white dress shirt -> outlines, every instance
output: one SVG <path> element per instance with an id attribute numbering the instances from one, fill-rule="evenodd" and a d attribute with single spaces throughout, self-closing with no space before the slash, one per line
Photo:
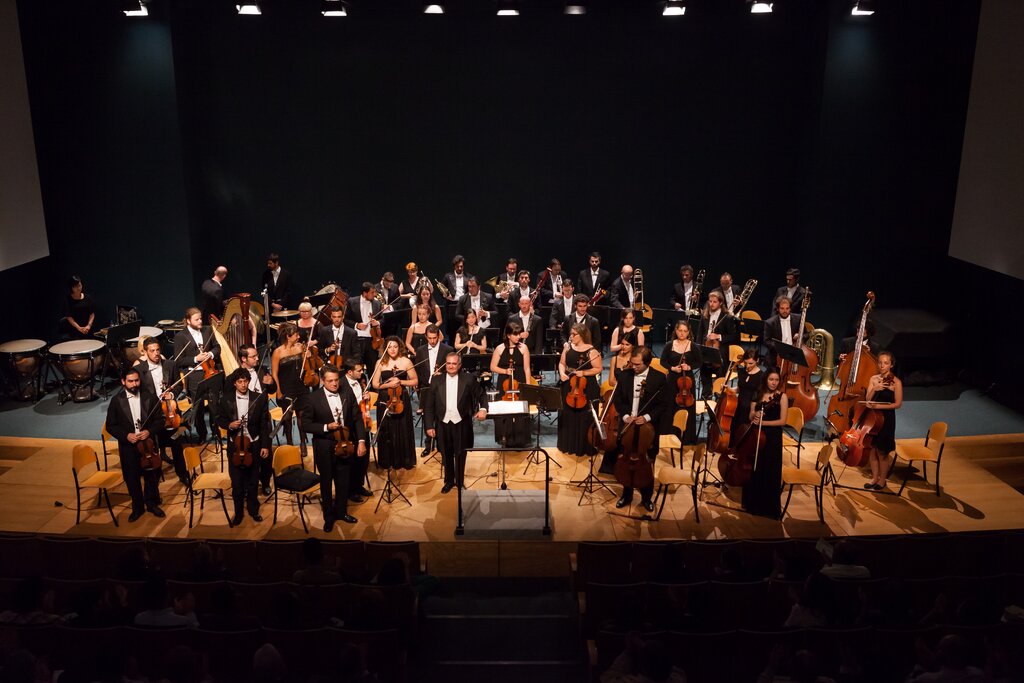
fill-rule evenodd
<path id="1" fill-rule="evenodd" d="M 725 301 L 725 305 L 726 309 L 731 309 L 734 300 L 734 296 L 733 291 L 731 287 L 723 290 Z"/>
<path id="2" fill-rule="evenodd" d="M 203 339 L 201 330 L 196 330 L 190 326 L 187 326 L 186 328 L 190 334 L 193 340 L 196 345 L 197 349 L 203 349 Z"/>
<path id="3" fill-rule="evenodd" d="M 792 332 L 789 315 L 785 318 L 780 318 L 780 324 L 782 337 L 782 341 L 786 344 L 791 345 L 793 344 Z"/>
<path id="4" fill-rule="evenodd" d="M 357 329 L 357 336 L 367 338 L 371 336 L 371 333 L 369 323 L 372 312 L 372 303 L 360 295 L 359 305 L 360 305 L 361 322 L 368 324 L 364 329 L 360 330 Z"/>
<path id="5" fill-rule="evenodd" d="M 479 292 L 476 296 L 470 295 L 470 308 L 478 312 L 478 326 L 482 328 L 487 328 L 490 324 L 490 315 L 485 319 L 481 320 L 479 314 L 481 310 L 481 296 Z"/>
<path id="6" fill-rule="evenodd" d="M 249 390 L 257 394 L 263 393 L 262 392 L 261 382 L 257 373 L 255 369 L 251 368 L 248 371 L 250 376 L 249 385 Z"/>
<path id="7" fill-rule="evenodd" d="M 464 295 L 466 293 L 465 280 L 465 275 L 454 275 L 455 289 L 453 296 L 457 299 Z"/>
<path id="8" fill-rule="evenodd" d="M 636 375 L 634 380 L 632 405 L 631 410 L 631 415 L 637 416 L 640 406 L 640 401 L 642 385 L 642 382 L 646 380 L 649 372 L 649 366 L 644 372 Z M 644 414 L 645 419 L 649 422 L 651 418 L 649 414 Z"/>
<path id="9" fill-rule="evenodd" d="M 258 431 L 256 436 L 253 436 L 252 425 L 248 424 L 247 417 L 248 415 L 250 402 L 248 393 L 244 394 L 238 394 L 236 391 L 236 407 L 238 419 L 245 421 L 245 428 L 252 442 L 258 441 Z"/>
<path id="10" fill-rule="evenodd" d="M 155 390 L 160 394 L 162 391 L 164 382 L 162 365 L 158 363 L 155 365 L 147 360 L 149 371 L 154 383 Z"/>
<path id="11" fill-rule="evenodd" d="M 708 324 L 709 334 L 716 332 L 718 322 L 721 316 L 721 308 L 717 311 L 711 312 L 709 316 Z"/>
<path id="12" fill-rule="evenodd" d="M 341 397 L 339 393 L 331 392 L 324 388 L 324 392 L 333 417 L 335 421 L 344 426 L 344 420 Z M 326 425 L 325 426 L 324 431 L 328 431 Z"/>
<path id="13" fill-rule="evenodd" d="M 519 317 L 521 318 L 523 330 L 525 332 L 530 332 L 530 321 L 532 317 L 531 313 L 524 314 L 520 313 Z"/>
<path id="14" fill-rule="evenodd" d="M 362 388 L 359 382 L 346 377 L 346 380 L 351 388 L 357 402 L 362 401 Z"/>
<path id="15" fill-rule="evenodd" d="M 448 424 L 458 424 L 462 419 L 458 412 L 457 406 L 459 377 L 458 374 L 454 375 L 446 374 L 445 384 L 446 398 L 446 411 L 442 421 Z"/>
<path id="16" fill-rule="evenodd" d="M 433 374 L 437 367 L 437 358 L 440 344 L 437 344 L 432 347 L 428 345 L 428 370 L 430 377 L 427 384 L 432 383 L 434 376 Z"/>
<path id="17" fill-rule="evenodd" d="M 277 268 L 271 271 L 272 275 L 273 282 L 276 288 L 281 271 L 281 267 L 279 265 Z"/>
<path id="18" fill-rule="evenodd" d="M 142 420 L 141 405 L 141 392 L 137 392 L 133 395 L 132 393 L 126 391 L 126 393 L 133 423 L 137 434 L 141 429 Z"/>

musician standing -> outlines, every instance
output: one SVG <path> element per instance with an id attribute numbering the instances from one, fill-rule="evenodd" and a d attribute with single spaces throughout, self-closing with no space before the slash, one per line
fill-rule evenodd
<path id="1" fill-rule="evenodd" d="M 465 271 L 465 258 L 461 255 L 455 255 L 452 260 L 453 271 L 445 274 L 443 277 L 444 283 L 448 291 L 447 300 L 454 302 L 459 301 L 468 291 L 467 280 L 473 276 Z"/>
<path id="2" fill-rule="evenodd" d="M 287 412 L 287 417 L 282 418 L 284 435 L 287 444 L 292 445 L 292 414 L 297 418 L 300 443 L 300 452 L 303 458 L 307 456 L 307 441 L 305 432 L 302 427 L 302 412 L 311 390 L 304 384 L 303 369 L 306 347 L 301 341 L 300 333 L 294 323 L 286 322 L 281 325 L 278 331 L 279 346 L 271 354 L 271 373 L 279 391 L 278 403 Z"/>
<path id="3" fill-rule="evenodd" d="M 722 298 L 723 305 L 726 310 L 732 310 L 734 299 L 738 298 L 742 290 L 738 285 L 733 284 L 733 278 L 729 272 L 724 272 L 720 277 L 720 286 L 712 291 L 719 293 Z"/>
<path id="4" fill-rule="evenodd" d="M 227 431 L 228 471 L 231 479 L 234 507 L 233 526 L 239 526 L 243 520 L 245 507 L 255 522 L 261 522 L 257 492 L 257 485 L 259 478 L 260 462 L 270 459 L 270 421 L 267 395 L 250 391 L 250 374 L 248 370 L 240 367 L 230 374 L 229 383 L 233 388 L 222 393 L 218 413 L 218 426 Z M 241 441 L 244 436 L 248 437 L 247 453 L 239 449 L 236 440 Z M 250 464 L 245 463 L 245 455 L 251 458 Z"/>
<path id="5" fill-rule="evenodd" d="M 620 273 L 620 277 L 614 280 L 608 287 L 608 303 L 610 307 L 618 309 L 632 308 L 635 300 L 635 295 L 633 287 L 633 278 L 634 270 L 631 265 L 627 264 L 622 267 Z"/>
<path id="6" fill-rule="evenodd" d="M 375 296 L 377 292 L 373 284 L 365 281 L 362 285 L 360 296 L 348 299 L 345 321 L 354 327 L 356 334 L 355 356 L 366 366 L 372 366 L 376 364 L 377 356 L 371 345 L 371 328 L 380 326 L 380 321 L 376 319 L 381 310 L 381 305 Z"/>
<path id="7" fill-rule="evenodd" d="M 418 369 L 419 388 L 421 392 L 430 386 L 436 374 L 440 372 L 444 365 L 447 354 L 455 351 L 452 347 L 441 341 L 440 332 L 436 325 L 428 324 L 425 334 L 426 343 L 421 345 L 416 349 L 414 366 Z"/>
<path id="8" fill-rule="evenodd" d="M 475 278 L 471 277 L 467 279 L 467 293 L 459 299 L 455 317 L 459 325 L 464 325 L 466 312 L 471 309 L 477 312 L 478 318 L 478 325 L 482 328 L 488 328 L 491 324 L 491 317 L 495 311 L 494 302 L 494 297 L 486 292 L 481 291 L 479 284 Z"/>
<path id="9" fill-rule="evenodd" d="M 105 424 L 108 432 L 118 441 L 122 473 L 132 502 L 132 511 L 127 520 L 134 523 L 147 510 L 158 518 L 166 517 L 165 513 L 159 506 L 159 482 L 160 472 L 158 468 L 143 470 L 137 443 L 155 435 L 163 428 L 163 417 L 158 405 L 157 397 L 141 390 L 141 380 L 138 368 L 130 368 L 122 372 L 121 381 L 124 391 L 115 395 L 109 404 Z"/>
<path id="10" fill-rule="evenodd" d="M 522 326 L 524 342 L 532 355 L 543 353 L 544 333 L 541 318 L 533 312 L 532 304 L 529 297 L 520 297 L 517 301 L 518 311 L 509 317 L 510 321 L 518 322 Z"/>
<path id="11" fill-rule="evenodd" d="M 356 351 L 356 330 L 345 323 L 345 312 L 340 306 L 332 305 L 330 309 L 331 326 L 321 326 L 317 341 L 324 360 L 333 354 L 339 353 L 344 360 L 354 356 Z"/>
<path id="12" fill-rule="evenodd" d="M 529 271 L 525 270 L 519 270 L 517 276 L 517 284 L 509 291 L 507 299 L 511 316 L 515 314 L 513 312 L 517 306 L 518 302 L 521 298 L 525 298 L 529 299 L 533 290 L 530 288 L 531 280 L 531 275 Z"/>
<path id="13" fill-rule="evenodd" d="M 749 414 L 750 430 L 746 439 L 758 439 L 757 430 L 761 431 L 766 438 L 763 446 L 755 447 L 756 459 L 751 477 L 742 490 L 742 506 L 749 512 L 775 519 L 781 517 L 780 504 L 782 457 L 782 428 L 785 424 L 788 407 L 788 398 L 782 391 L 780 375 L 777 370 L 771 369 L 764 373 L 764 383 L 755 402 L 751 404 Z M 744 446 L 737 441 L 739 449 Z M 734 459 L 734 455 L 723 456 Z"/>
<path id="14" fill-rule="evenodd" d="M 198 308 L 190 308 L 185 311 L 184 328 L 176 334 L 173 347 L 173 357 L 178 359 L 175 374 L 186 373 L 191 369 L 212 358 L 218 370 L 220 370 L 220 348 L 211 326 L 202 324 L 203 316 Z M 192 412 L 194 425 L 200 441 L 205 441 L 208 433 L 205 420 L 206 410 L 203 402 L 208 399 L 211 404 L 216 404 L 216 397 L 204 390 L 200 395 L 199 386 L 205 376 L 201 370 L 188 375 L 185 388 L 192 402 Z"/>
<path id="15" fill-rule="evenodd" d="M 176 365 L 172 359 L 162 359 L 159 339 L 147 336 L 143 341 L 143 349 L 144 357 L 134 365 L 139 372 L 142 390 L 157 398 L 166 399 L 175 399 L 175 394 L 183 395 L 184 391 L 180 383 L 176 391 L 167 391 L 168 387 L 176 382 L 178 377 L 174 370 Z M 171 450 L 173 467 L 180 482 L 184 485 L 188 485 L 187 471 L 184 462 L 183 447 L 178 438 L 178 430 L 164 428 L 161 424 L 161 429 L 154 433 L 162 458 L 167 449 Z"/>
<path id="16" fill-rule="evenodd" d="M 227 276 L 229 270 L 222 265 L 216 268 L 212 276 L 201 284 L 201 297 L 200 304 L 202 321 L 209 321 L 211 315 L 221 316 L 223 311 L 224 294 L 223 283 Z"/>
<path id="17" fill-rule="evenodd" d="M 257 395 L 266 394 L 268 398 L 277 391 L 277 386 L 271 374 L 264 368 L 260 367 L 260 358 L 254 345 L 250 344 L 243 344 L 238 351 L 240 368 L 245 370 L 249 377 L 249 392 Z M 271 495 L 270 483 L 273 473 L 272 458 L 261 459 L 259 461 L 259 481 L 262 493 L 267 496 Z"/>
<path id="18" fill-rule="evenodd" d="M 415 295 L 424 284 L 429 285 L 429 281 L 420 277 L 418 265 L 414 262 L 410 262 L 405 265 L 405 270 L 407 274 L 407 279 L 400 284 L 395 295 L 385 301 L 390 301 L 398 296 L 404 296 L 408 297 L 405 301 L 412 301 L 411 295 Z"/>
<path id="19" fill-rule="evenodd" d="M 267 268 L 263 273 L 261 279 L 261 290 L 266 289 L 267 297 L 273 312 L 289 309 L 292 299 L 292 290 L 293 284 L 291 272 L 281 267 L 279 262 L 280 258 L 277 253 L 270 253 L 267 258 Z"/>
<path id="20" fill-rule="evenodd" d="M 790 300 L 792 309 L 797 310 L 801 309 L 805 292 L 805 288 L 799 284 L 800 272 L 799 268 L 789 268 L 786 272 L 786 285 L 777 289 L 773 298 L 773 306 L 777 312 L 779 302 L 781 297 L 785 297 Z"/>
<path id="21" fill-rule="evenodd" d="M 366 432 L 362 417 L 352 395 L 340 393 L 341 377 L 340 369 L 327 365 L 321 370 L 322 386 L 312 394 L 304 411 L 304 428 L 312 437 L 314 456 L 320 476 L 320 490 L 325 532 L 331 532 L 336 520 L 354 525 L 358 520 L 347 512 L 347 504 L 350 494 L 350 471 L 353 457 L 366 458 Z M 344 428 L 348 429 L 350 439 L 357 448 L 354 456 L 342 457 L 335 455 L 336 434 Z"/>
<path id="22" fill-rule="evenodd" d="M 399 325 L 398 317 L 388 314 L 409 304 L 410 299 L 402 299 L 400 287 L 396 285 L 393 273 L 389 271 L 383 274 L 380 281 L 375 286 L 376 291 L 380 296 L 379 301 L 382 302 L 383 311 L 381 320 L 382 334 L 386 336 L 397 333 Z M 414 262 L 406 266 L 411 265 L 415 267 Z"/>
<path id="23" fill-rule="evenodd" d="M 562 298 L 562 284 L 565 279 L 559 259 L 552 258 L 547 269 L 548 275 L 540 286 L 541 291 L 540 298 L 542 307 L 549 305 L 553 306 L 560 302 Z"/>
<path id="24" fill-rule="evenodd" d="M 793 345 L 799 334 L 802 318 L 799 313 L 791 313 L 791 302 L 787 296 L 782 296 L 776 301 L 777 313 L 766 320 L 764 327 L 764 337 L 766 345 L 769 350 L 768 368 L 779 368 L 776 347 L 776 342 L 781 342 L 788 345 Z"/>
<path id="25" fill-rule="evenodd" d="M 66 334 L 68 339 L 87 339 L 91 338 L 92 327 L 95 320 L 95 314 L 96 306 L 94 300 L 89 296 L 83 293 L 83 282 L 78 276 L 72 275 L 68 282 L 69 292 L 63 303 L 61 323 L 66 326 Z"/>
<path id="26" fill-rule="evenodd" d="M 435 438 L 442 455 L 444 482 L 441 492 L 445 495 L 456 486 L 463 487 L 467 448 L 473 447 L 473 435 L 472 416 L 481 421 L 486 418 L 488 403 L 486 393 L 474 375 L 461 369 L 461 355 L 450 351 L 445 357 L 445 373 L 435 381 L 427 395 L 424 407 L 424 421 L 428 437 Z"/>
<path id="27" fill-rule="evenodd" d="M 593 316 L 588 313 L 589 307 L 589 299 L 586 295 L 580 294 L 576 294 L 574 301 L 575 312 L 566 319 L 561 328 L 563 343 L 568 341 L 568 335 L 573 325 L 581 324 L 588 328 L 590 332 L 590 341 L 595 347 L 600 348 L 602 343 L 601 329 L 600 322 Z"/>
<path id="28" fill-rule="evenodd" d="M 591 402 L 596 400 L 600 393 L 601 355 L 590 342 L 590 330 L 584 325 L 578 324 L 571 327 L 567 344 L 563 349 L 557 366 L 562 389 L 562 403 L 559 411 L 557 448 L 564 453 L 576 455 L 591 455 L 597 451 L 587 438 L 588 427 L 594 424 Z M 568 405 L 567 399 L 571 389 L 571 376 L 585 378 L 584 393 L 587 405 L 579 408 Z"/>
<path id="29" fill-rule="evenodd" d="M 599 252 L 595 251 L 589 255 L 589 268 L 582 270 L 579 274 L 577 282 L 578 292 L 586 296 L 588 300 L 592 299 L 598 290 L 605 288 L 610 276 L 608 271 L 600 268 L 601 258 Z"/>
<path id="30" fill-rule="evenodd" d="M 700 338 L 705 346 L 717 346 L 723 363 L 714 367 L 707 365 L 707 358 L 704 359 L 705 364 L 702 370 L 702 378 L 703 392 L 705 396 L 710 394 L 713 382 L 712 375 L 723 376 L 729 362 L 729 345 L 739 343 L 738 326 L 735 317 L 728 314 L 723 307 L 724 303 L 721 291 L 716 289 L 709 293 L 707 303 L 702 317 Z"/>
<path id="31" fill-rule="evenodd" d="M 688 265 L 683 265 L 680 269 L 680 281 L 674 285 L 670 303 L 671 307 L 678 311 L 684 311 L 693 310 L 698 308 L 698 303 L 695 299 L 695 292 L 694 271 L 692 266 Z"/>
<path id="32" fill-rule="evenodd" d="M 574 287 L 572 281 L 567 278 L 563 278 L 560 296 L 556 302 L 552 304 L 552 308 L 549 319 L 548 325 L 549 329 L 558 330 L 560 337 L 563 325 L 567 319 L 571 317 L 575 309 L 574 292 Z M 564 344 L 560 341 L 559 348 Z"/>
<path id="33" fill-rule="evenodd" d="M 495 290 L 497 294 L 497 298 L 503 301 L 510 302 L 509 296 L 512 289 L 517 286 L 518 280 L 517 274 L 519 273 L 517 258 L 511 257 L 507 261 L 505 270 L 500 274 L 496 278 Z"/>
<path id="34" fill-rule="evenodd" d="M 701 354 L 697 345 L 693 341 L 691 328 L 687 320 L 678 320 L 673 329 L 673 338 L 665 345 L 660 359 L 662 364 L 668 371 L 668 390 L 673 400 L 666 399 L 666 404 L 670 407 L 665 410 L 661 428 L 661 433 L 670 434 L 675 413 L 684 409 L 688 414 L 685 433 L 678 435 L 684 445 L 696 444 L 696 400 L 690 406 L 680 405 L 674 398 L 679 395 L 678 379 L 687 378 L 692 382 L 690 389 L 691 397 L 695 396 L 697 387 L 693 371 L 701 366 Z"/>
<path id="35" fill-rule="evenodd" d="M 509 387 L 513 386 L 510 379 L 521 385 L 532 377 L 529 349 L 521 341 L 522 327 L 513 320 L 508 322 L 505 327 L 505 340 L 497 345 L 492 355 L 490 369 L 500 391 L 506 391 L 504 386 L 507 381 Z M 495 419 L 495 440 L 500 444 L 511 447 L 519 447 L 527 445 L 530 441 L 530 416 L 503 416 Z M 509 397 L 512 400 L 522 400 L 521 396 L 517 394 Z"/>
<path id="36" fill-rule="evenodd" d="M 889 469 L 888 455 L 895 450 L 896 410 L 902 406 L 903 389 L 901 380 L 892 373 L 896 359 L 890 351 L 882 351 L 877 355 L 879 373 L 872 376 L 869 382 L 865 397 L 868 402 L 865 407 L 880 411 L 884 418 L 883 425 L 875 436 L 868 456 L 872 477 L 871 481 L 864 488 L 871 490 L 880 490 L 884 488 Z"/>
<path id="37" fill-rule="evenodd" d="M 362 410 L 364 395 L 364 366 L 357 361 L 347 359 L 344 363 L 344 375 L 339 387 L 339 392 L 343 397 L 343 402 L 346 398 L 349 394 L 358 407 L 356 419 L 362 419 L 364 430 L 368 435 L 369 428 L 367 424 L 368 414 L 363 415 Z M 367 474 L 369 457 L 350 458 L 349 471 L 349 482 L 348 493 L 350 502 L 358 503 L 363 502 L 363 498 L 374 495 L 364 484 Z"/>
<path id="38" fill-rule="evenodd" d="M 651 350 L 646 347 L 636 347 L 631 358 L 632 369 L 621 373 L 613 399 L 616 410 L 621 415 L 624 426 L 634 423 L 641 425 L 648 422 L 655 426 L 656 431 L 660 421 L 668 390 L 666 376 L 656 370 L 649 369 L 653 357 Z M 654 483 L 640 489 L 641 503 L 647 512 L 654 512 L 653 497 Z M 633 497 L 633 489 L 624 486 L 622 495 L 614 505 L 620 509 L 631 504 Z M 656 458 L 659 448 L 659 439 L 655 438 L 647 455 L 652 461 Z"/>

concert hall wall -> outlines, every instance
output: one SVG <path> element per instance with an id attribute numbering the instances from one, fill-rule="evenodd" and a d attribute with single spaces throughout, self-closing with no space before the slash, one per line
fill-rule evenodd
<path id="1" fill-rule="evenodd" d="M 445 16 L 424 16 L 400 0 L 354 3 L 352 17 L 321 18 L 316 0 L 265 1 L 263 17 L 236 17 L 232 1 L 154 0 L 147 20 L 127 20 L 111 1 L 22 0 L 18 2 L 52 257 L 0 275 L 0 285 L 25 282 L 38 298 L 15 306 L 16 328 L 42 334 L 37 318 L 53 319 L 67 274 L 80 273 L 102 306 L 133 302 L 148 320 L 180 316 L 217 263 L 230 267 L 226 290 L 255 292 L 267 252 L 277 250 L 306 293 L 333 279 L 351 289 L 413 259 L 434 279 L 447 270 L 453 253 L 465 254 L 469 271 L 489 278 L 513 255 L 534 272 L 556 255 L 575 277 L 590 250 L 600 250 L 613 273 L 626 261 L 645 270 L 648 302 L 663 307 L 682 262 L 708 269 L 710 289 L 722 270 L 761 281 L 753 306 L 764 312 L 788 265 L 798 265 L 815 292 L 811 319 L 841 337 L 871 288 L 882 306 L 926 306 L 954 316 L 934 294 L 962 265 L 946 257 L 977 25 L 979 0 L 892 0 L 870 20 L 850 19 L 845 1 L 779 0 L 772 16 L 751 16 L 742 0 L 693 1 L 685 18 L 662 18 L 656 3 L 596 1 L 584 17 L 562 16 L 560 0 L 523 1 L 520 18 L 494 17 L 492 3 L 461 0 Z"/>

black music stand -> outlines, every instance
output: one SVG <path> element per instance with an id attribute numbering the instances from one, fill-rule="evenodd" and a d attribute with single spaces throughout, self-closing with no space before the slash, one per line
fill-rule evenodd
<path id="1" fill-rule="evenodd" d="M 541 449 L 540 444 L 540 413 L 547 415 L 553 412 L 557 413 L 562 403 L 561 390 L 556 387 L 547 387 L 538 385 L 520 384 L 520 397 L 529 404 L 538 406 L 538 414 L 535 447 L 528 456 L 524 474 L 528 472 L 530 465 L 535 464 L 539 465 Z M 558 467 L 562 467 L 559 462 L 553 461 Z"/>
<path id="2" fill-rule="evenodd" d="M 386 481 L 384 486 L 381 491 L 381 495 L 375 508 L 375 515 L 383 501 L 390 505 L 398 498 L 404 500 L 411 508 L 412 504 L 400 489 L 398 485 L 391 478 L 392 467 L 386 467 Z M 391 431 L 389 418 L 391 414 L 386 408 L 384 415 L 378 422 L 378 430 L 376 435 L 371 441 L 370 448 L 375 447 L 380 437 L 382 429 L 387 429 L 387 437 L 393 446 L 393 436 Z M 379 450 L 377 463 L 379 468 Z"/>
<path id="3" fill-rule="evenodd" d="M 191 407 L 191 417 L 190 424 L 194 427 L 196 418 L 199 413 L 199 408 L 203 399 L 208 401 L 211 415 L 216 409 L 216 401 L 223 389 L 225 375 L 222 370 L 203 380 L 198 384 L 193 397 L 193 403 Z M 209 435 L 216 438 L 217 450 L 221 455 L 221 465 L 223 470 L 225 449 L 220 442 L 218 428 L 214 425 Z"/>
<path id="4" fill-rule="evenodd" d="M 777 354 L 782 360 L 789 361 L 799 366 L 807 367 L 808 364 L 804 355 L 802 348 L 794 345 L 787 344 L 779 340 L 774 340 L 774 349 Z"/>
<path id="5" fill-rule="evenodd" d="M 519 417 L 530 418 L 528 401 L 520 400 L 513 401 L 489 401 L 487 419 L 494 420 Z M 504 430 L 501 446 L 498 450 L 500 454 L 500 475 L 501 481 L 500 488 L 503 490 L 507 489 L 506 477 L 505 452 L 523 452 L 523 448 L 508 447 L 507 442 L 509 429 Z M 527 385 L 520 383 L 520 390 Z"/>
<path id="6" fill-rule="evenodd" d="M 739 318 L 739 330 L 741 334 L 745 334 L 754 338 L 754 344 L 764 338 L 765 323 L 763 320 L 755 318 Z"/>
<path id="7" fill-rule="evenodd" d="M 141 325 L 140 319 L 109 327 L 105 340 L 107 350 L 101 372 L 100 389 L 106 399 L 109 395 L 105 386 L 106 375 L 112 355 L 115 354 L 122 369 L 127 368 L 127 358 L 123 350 L 123 342 L 139 336 Z"/>

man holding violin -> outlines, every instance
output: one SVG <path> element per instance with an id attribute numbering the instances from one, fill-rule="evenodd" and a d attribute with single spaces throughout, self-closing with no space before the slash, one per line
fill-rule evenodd
<path id="1" fill-rule="evenodd" d="M 245 506 L 255 522 L 261 522 L 257 492 L 259 462 L 268 460 L 270 452 L 270 421 L 267 394 L 250 390 L 250 375 L 248 369 L 240 367 L 230 374 L 229 381 L 232 389 L 222 393 L 218 413 L 218 427 L 227 430 L 228 469 L 231 480 L 234 509 L 233 526 L 239 525 L 243 519 Z"/>
<path id="2" fill-rule="evenodd" d="M 135 367 L 139 370 L 142 390 L 165 402 L 164 409 L 160 411 L 164 418 L 164 424 L 157 434 L 157 445 L 162 457 L 168 448 L 171 450 L 173 466 L 176 474 L 183 485 L 187 486 L 189 482 L 184 462 L 183 447 L 178 437 L 181 417 L 175 401 L 175 393 L 181 393 L 180 384 L 177 392 L 167 391 L 167 387 L 176 382 L 174 370 L 175 364 L 172 360 L 162 358 L 159 340 L 147 336 L 143 341 L 144 357 L 137 362 Z"/>
<path id="3" fill-rule="evenodd" d="M 175 336 L 173 348 L 173 357 L 177 359 L 177 372 L 187 372 L 194 367 L 211 360 L 217 367 L 220 363 L 220 348 L 212 329 L 209 325 L 204 325 L 202 313 L 196 308 L 190 308 L 185 311 L 184 328 Z M 197 394 L 198 388 L 204 377 L 204 372 L 196 372 L 189 375 L 186 380 L 186 389 L 192 400 L 193 421 L 200 441 L 206 441 L 207 432 L 203 400 L 209 397 L 205 394 Z M 211 403 L 215 404 L 216 398 L 210 396 Z"/>
<path id="4" fill-rule="evenodd" d="M 350 400 L 357 406 L 357 418 L 362 420 L 364 429 L 368 428 L 366 423 L 369 413 L 363 416 L 362 411 L 364 395 L 364 366 L 356 360 L 344 360 L 344 374 L 338 388 L 344 402 Z M 364 498 L 372 496 L 372 491 L 366 488 L 364 483 L 366 479 L 369 461 L 368 457 L 357 457 L 350 464 L 348 493 L 350 502 L 359 503 L 363 502 Z M 368 401 L 366 405 L 368 411 Z"/>
<path id="5" fill-rule="evenodd" d="M 260 357 L 254 345 L 250 344 L 243 344 L 238 351 L 240 368 L 245 369 L 249 376 L 249 391 L 256 394 L 275 394 L 277 390 L 277 385 L 269 371 L 260 367 Z M 271 492 L 269 484 L 271 480 L 273 471 L 271 458 L 261 459 L 258 464 L 260 488 L 263 494 L 269 496 Z"/>
<path id="6" fill-rule="evenodd" d="M 325 532 L 332 532 L 336 519 L 354 525 L 358 520 L 347 512 L 347 502 L 349 498 L 352 455 L 335 455 L 340 436 L 343 441 L 347 433 L 347 440 L 356 444 L 355 458 L 367 458 L 367 434 L 361 414 L 352 394 L 340 392 L 341 380 L 341 370 L 327 364 L 321 370 L 322 386 L 311 394 L 304 409 L 302 422 L 304 430 L 311 435 L 315 462 L 320 475 L 320 488 Z"/>
<path id="7" fill-rule="evenodd" d="M 141 391 L 141 379 L 139 370 L 134 367 L 122 371 L 121 382 L 125 391 L 114 396 L 109 404 L 105 423 L 108 432 L 118 440 L 122 472 L 132 503 L 132 510 L 128 522 L 135 522 L 147 510 L 157 517 L 164 518 L 166 513 L 159 507 L 159 468 L 143 470 L 138 445 L 153 437 L 163 426 L 163 417 L 155 395 Z"/>
<path id="8" fill-rule="evenodd" d="M 650 477 L 632 475 L 634 480 L 650 482 L 639 487 L 643 509 L 649 512 L 654 512 L 653 495 L 653 461 L 656 457 L 659 449 L 657 430 L 668 393 L 666 376 L 656 370 L 651 370 L 652 352 L 648 347 L 637 347 L 631 355 L 631 369 L 622 372 L 614 396 L 614 407 L 621 416 L 624 425 L 634 425 L 637 429 L 649 423 L 655 434 L 646 453 L 639 453 L 641 462 L 638 468 L 649 468 Z M 631 504 L 633 497 L 633 486 L 621 473 L 628 468 L 629 455 L 634 445 L 631 441 L 631 431 L 624 428 L 619 458 L 616 464 L 616 474 L 623 486 L 623 494 L 614 506 L 621 509 Z M 644 455 L 651 462 L 642 462 Z"/>
<path id="9" fill-rule="evenodd" d="M 380 330 L 380 322 L 378 318 L 381 313 L 381 304 L 376 298 L 377 290 L 371 282 L 363 282 L 360 297 L 353 297 L 348 300 L 344 321 L 352 325 L 356 332 L 355 352 L 361 362 L 369 366 L 375 365 L 378 353 L 372 348 L 372 334 L 373 328 Z"/>
<path id="10" fill-rule="evenodd" d="M 457 485 L 461 488 L 464 484 L 464 473 L 467 449 L 473 446 L 473 433 L 472 418 L 482 421 L 486 418 L 488 402 L 486 393 L 474 375 L 461 369 L 461 355 L 450 351 L 445 358 L 445 376 L 437 379 L 427 393 L 424 406 L 424 420 L 428 437 L 435 438 L 442 454 L 444 474 L 444 483 L 441 492 L 446 495 Z M 458 477 L 456 477 L 456 459 L 458 459 Z"/>

